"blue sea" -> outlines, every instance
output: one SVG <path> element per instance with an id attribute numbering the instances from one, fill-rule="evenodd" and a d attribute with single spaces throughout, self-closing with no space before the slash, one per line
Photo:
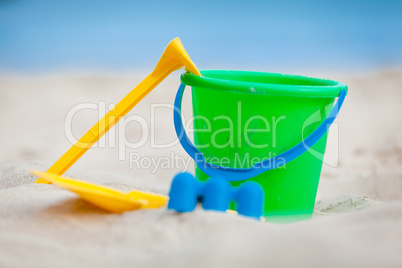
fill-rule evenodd
<path id="1" fill-rule="evenodd" d="M 167 43 L 176 36 L 180 37 L 186 49 L 200 69 L 216 69 L 281 70 L 292 69 L 337 70 L 342 71 L 402 67 L 402 0 L 367 1 L 320 1 L 316 0 L 302 1 L 290 0 L 276 1 L 156 1 L 100 0 L 96 1 L 72 0 L 0 0 L 0 72 L 28 73 L 87 70 L 123 71 L 141 69 L 152 69 Z"/>

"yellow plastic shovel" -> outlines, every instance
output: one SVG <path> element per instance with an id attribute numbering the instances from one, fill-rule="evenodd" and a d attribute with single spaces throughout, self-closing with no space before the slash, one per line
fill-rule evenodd
<path id="1" fill-rule="evenodd" d="M 201 75 L 194 63 L 191 60 L 184 48 L 179 38 L 175 38 L 169 43 L 152 73 L 148 76 L 127 95 L 110 111 L 96 124 L 59 159 L 49 168 L 47 172 L 53 174 L 62 175 L 89 149 L 108 131 L 154 88 L 172 72 L 183 67 L 189 72 L 195 75 L 201 76 Z M 40 177 L 35 183 L 50 183 L 52 182 L 43 177 Z"/>
<path id="2" fill-rule="evenodd" d="M 32 174 L 42 178 L 50 183 L 54 183 L 79 195 L 83 199 L 88 202 L 107 211 L 115 213 L 120 213 L 127 211 L 141 209 L 155 209 L 160 207 L 164 207 L 167 205 L 168 197 L 160 195 L 138 191 L 134 191 L 127 193 L 122 192 L 99 185 L 85 182 L 78 180 L 61 176 L 46 172 L 46 173 L 38 171 L 31 171 Z"/>

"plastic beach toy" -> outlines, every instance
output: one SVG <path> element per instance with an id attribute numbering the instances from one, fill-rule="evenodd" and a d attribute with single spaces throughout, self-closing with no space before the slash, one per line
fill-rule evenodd
<path id="1" fill-rule="evenodd" d="M 174 70 L 184 67 L 188 71 L 181 76 L 181 83 L 176 96 L 174 106 L 174 122 L 176 133 L 183 148 L 194 159 L 196 166 L 196 179 L 188 173 L 180 173 L 173 180 L 169 196 L 168 208 L 181 212 L 192 211 L 198 203 L 202 203 L 203 208 L 220 211 L 232 209 L 245 216 L 259 218 L 261 214 L 272 219 L 276 217 L 289 216 L 299 219 L 311 217 L 313 211 L 324 155 L 328 130 L 338 114 L 347 94 L 347 86 L 341 82 L 300 76 L 270 73 L 239 71 L 202 71 L 202 77 L 177 37 L 168 45 L 153 72 L 148 76 L 95 125 L 50 168 L 47 173 L 34 173 L 43 176 L 36 182 L 45 183 L 55 183 L 78 194 L 84 199 L 111 212 L 118 212 L 142 208 L 154 208 L 166 205 L 167 197 L 135 191 L 127 194 L 98 185 L 67 178 L 59 177 L 72 165 L 115 124 L 159 83 Z M 186 85 L 192 87 L 194 134 L 194 145 L 186 135 L 181 116 L 181 103 Z"/>
<path id="2" fill-rule="evenodd" d="M 183 172 L 176 175 L 172 182 L 171 188 L 169 194 L 168 208 L 180 212 L 192 212 L 196 207 L 197 203 L 201 203 L 203 208 L 204 209 L 225 212 L 229 209 L 230 202 L 236 204 L 236 210 L 239 215 L 260 219 L 263 213 L 264 197 L 264 193 L 262 188 L 258 183 L 250 181 L 244 183 L 237 187 L 231 186 L 229 182 L 225 180 L 213 178 L 208 179 L 206 182 L 197 181 L 194 176 L 187 172 Z"/>
<path id="3" fill-rule="evenodd" d="M 141 209 L 154 209 L 166 206 L 168 198 L 165 196 L 139 191 L 134 191 L 126 193 L 99 185 L 57 175 L 46 172 L 46 173 L 38 171 L 31 171 L 31 173 L 45 179 L 45 180 L 58 185 L 63 188 L 67 189 L 79 195 L 83 199 L 90 203 L 107 211 L 115 213 L 120 213 L 127 211 Z"/>
<path id="4" fill-rule="evenodd" d="M 291 75 L 255 72 L 235 71 L 202 71 L 202 77 L 197 77 L 189 73 L 181 75 L 182 84 L 179 88 L 175 101 L 174 122 L 177 135 L 183 147 L 196 162 L 196 176 L 198 180 L 206 180 L 210 177 L 228 180 L 235 186 L 248 179 L 257 182 L 263 187 L 265 194 L 264 216 L 296 216 L 301 219 L 312 216 L 325 148 L 327 132 L 337 115 L 347 93 L 347 85 L 335 81 Z M 194 122 L 194 146 L 185 133 L 181 118 L 181 101 L 186 84 L 192 87 Z M 334 100 L 338 97 L 338 102 L 334 105 Z M 216 162 L 225 164 L 219 166 Z"/>
<path id="5" fill-rule="evenodd" d="M 49 168 L 47 172 L 59 175 L 63 174 L 89 149 L 124 116 L 156 86 L 172 72 L 183 67 L 189 72 L 195 75 L 201 75 L 185 50 L 179 38 L 175 38 L 169 43 L 151 74 L 149 75 L 127 95 L 110 111 L 96 124 L 74 145 L 59 159 Z M 44 178 L 40 178 L 35 182 L 40 183 L 51 183 Z"/>

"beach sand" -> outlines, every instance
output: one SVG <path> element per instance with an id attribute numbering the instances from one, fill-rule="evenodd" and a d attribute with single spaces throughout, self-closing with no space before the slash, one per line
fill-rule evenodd
<path id="1" fill-rule="evenodd" d="M 134 87 L 146 74 L 127 75 L 95 74 L 52 74 L 32 76 L 0 75 L 0 121 L 2 125 L 0 140 L 0 267 L 115 267 L 120 266 L 143 267 L 390 267 L 402 267 L 402 109 L 400 105 L 402 98 L 402 70 L 389 70 L 362 74 L 330 74 L 306 73 L 306 75 L 326 77 L 344 82 L 349 86 L 349 94 L 329 138 L 326 159 L 322 172 L 314 215 L 311 220 L 285 224 L 261 222 L 235 215 L 210 212 L 198 209 L 193 213 L 179 214 L 165 209 L 132 211 L 121 214 L 109 214 L 79 199 L 75 194 L 53 185 L 34 184 L 36 178 L 28 173 L 30 169 L 45 170 L 70 147 L 65 131 L 65 124 L 70 110 L 78 104 L 93 103 L 72 118 L 73 134 L 78 138 L 98 120 L 97 112 L 91 108 L 100 101 L 115 103 Z M 125 191 L 139 189 L 167 194 L 173 174 L 184 169 L 193 170 L 193 164 L 175 139 L 171 109 L 157 105 L 166 103 L 172 104 L 178 85 L 179 73 L 175 72 L 128 114 L 134 119 L 123 128 L 116 127 L 100 141 L 101 148 L 90 149 L 65 175 L 106 185 Z M 137 119 L 142 115 L 148 123 L 152 114 L 151 103 L 155 109 L 154 134 L 146 133 L 149 138 L 141 148 L 128 148 L 124 150 L 113 144 L 118 133 L 123 133 L 131 141 L 140 141 L 144 130 Z M 180 156 L 180 161 L 168 168 L 158 169 L 151 164 L 148 168 L 139 167 L 136 162 L 137 157 L 169 159 L 173 154 Z M 184 107 L 187 115 L 192 114 L 188 91 Z M 176 143 L 168 148 L 155 148 L 155 144 L 165 144 L 170 142 Z"/>

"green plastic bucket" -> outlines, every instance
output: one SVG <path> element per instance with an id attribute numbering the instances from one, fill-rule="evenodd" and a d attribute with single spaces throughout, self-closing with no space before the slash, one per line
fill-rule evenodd
<path id="1" fill-rule="evenodd" d="M 216 165 L 237 168 L 248 168 L 261 161 L 279 154 L 299 143 L 316 129 L 324 119 L 342 90 L 348 88 L 345 84 L 335 81 L 300 76 L 257 72 L 212 70 L 201 72 L 202 78 L 185 72 L 181 77 L 181 83 L 192 87 L 192 96 L 194 119 L 194 145 L 204 156 L 206 161 Z M 297 158 L 281 167 L 267 171 L 251 179 L 259 183 L 265 191 L 265 202 L 264 213 L 265 217 L 289 216 L 303 218 L 310 217 L 313 212 L 326 144 L 327 136 L 326 134 L 307 151 Z M 200 180 L 205 180 L 209 177 L 196 166 L 196 177 Z M 241 182 L 230 182 L 238 186 Z"/>

